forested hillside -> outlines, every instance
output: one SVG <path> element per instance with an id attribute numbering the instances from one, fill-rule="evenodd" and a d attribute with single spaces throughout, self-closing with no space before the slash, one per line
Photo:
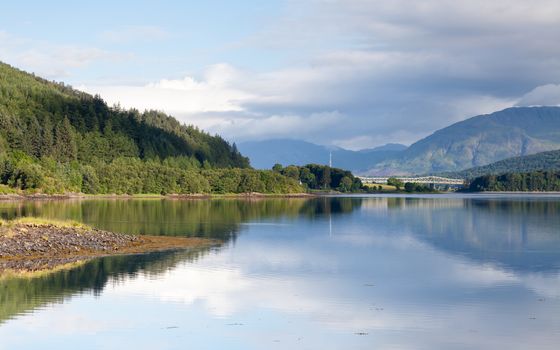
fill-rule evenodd
<path id="1" fill-rule="evenodd" d="M 488 175 L 497 175 L 507 173 L 525 173 L 539 171 L 548 171 L 553 170 L 560 171 L 560 150 L 553 151 L 543 152 L 532 155 L 510 158 L 490 164 L 485 166 L 472 168 L 458 172 L 449 172 L 441 174 L 444 176 L 470 179 L 481 176 Z"/>
<path id="2" fill-rule="evenodd" d="M 140 112 L 136 110 L 122 110 L 118 108 L 111 108 L 99 97 L 80 92 L 62 84 L 47 81 L 0 63 L 0 150 L 19 150 L 36 157 L 49 156 L 59 161 L 67 161 L 76 160 L 90 162 L 95 159 L 109 161 L 117 157 L 125 156 L 146 159 L 182 156 L 191 158 L 193 162 L 207 162 L 214 167 L 248 167 L 248 160 L 240 155 L 235 148 L 218 136 L 211 136 L 192 126 L 183 125 L 173 118 L 157 111 Z"/>
<path id="3" fill-rule="evenodd" d="M 261 172 L 250 169 L 248 160 L 239 153 L 235 145 L 231 145 L 219 136 L 212 136 L 192 126 L 186 126 L 162 112 L 129 110 L 109 106 L 98 96 L 92 96 L 60 83 L 50 82 L 0 62 L 0 181 L 3 193 L 14 189 L 55 193 L 65 192 L 106 193 L 156 193 L 249 192 L 257 191 L 278 193 L 301 191 L 301 186 L 297 182 L 270 171 Z"/>

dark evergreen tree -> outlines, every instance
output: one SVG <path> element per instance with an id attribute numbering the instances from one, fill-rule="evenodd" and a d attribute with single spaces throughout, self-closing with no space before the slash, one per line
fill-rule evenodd
<path id="1" fill-rule="evenodd" d="M 50 116 L 47 115 L 43 120 L 42 130 L 41 132 L 42 136 L 41 141 L 40 156 L 48 156 L 52 155 L 53 151 L 54 140 L 53 131 L 53 127 Z"/>
<path id="2" fill-rule="evenodd" d="M 36 118 L 32 116 L 29 118 L 25 134 L 26 134 L 26 138 L 24 139 L 25 145 L 25 151 L 29 154 L 35 157 L 40 157 L 41 153 L 42 141 L 41 128 Z"/>
<path id="3" fill-rule="evenodd" d="M 62 121 L 58 123 L 55 129 L 55 136 L 54 153 L 57 159 L 61 161 L 69 161 L 76 160 L 77 156 L 77 145 L 75 133 L 73 128 L 68 118 L 65 117 Z"/>

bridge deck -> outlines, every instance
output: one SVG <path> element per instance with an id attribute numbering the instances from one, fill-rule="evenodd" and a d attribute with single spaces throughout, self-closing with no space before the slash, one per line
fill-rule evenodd
<path id="1" fill-rule="evenodd" d="M 400 177 L 396 176 L 395 178 L 399 180 L 404 183 L 409 182 L 413 183 L 428 184 L 434 184 L 457 185 L 463 185 L 466 181 L 463 179 L 457 179 L 447 178 L 436 176 L 410 177 Z M 391 177 L 377 177 L 357 176 L 364 183 L 387 183 L 387 180 Z"/>

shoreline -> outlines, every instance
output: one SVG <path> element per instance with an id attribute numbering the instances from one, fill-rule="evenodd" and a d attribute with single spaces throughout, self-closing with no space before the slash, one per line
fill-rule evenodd
<path id="1" fill-rule="evenodd" d="M 456 194 L 479 195 L 560 195 L 560 191 L 551 191 L 547 192 L 539 191 L 486 191 L 472 192 L 464 191 L 442 192 L 399 192 L 393 191 L 389 192 L 364 192 L 342 193 L 333 191 L 331 192 L 295 193 L 279 194 L 260 193 L 218 194 L 169 194 L 165 195 L 157 194 L 98 194 L 94 195 L 78 193 L 56 194 L 0 194 L 0 202 L 7 201 L 39 201 L 62 200 L 84 200 L 107 199 L 122 200 L 145 199 L 190 200 L 238 199 L 253 200 L 269 199 L 314 198 L 338 196 L 383 195 L 428 195 Z"/>
<path id="2" fill-rule="evenodd" d="M 479 194 L 483 195 L 488 194 L 493 195 L 497 195 L 501 194 L 506 195 L 560 195 L 560 191 L 483 191 L 471 192 L 465 191 L 463 192 L 459 191 L 456 193 L 467 194 Z"/>
<path id="3" fill-rule="evenodd" d="M 119 255 L 130 255 L 182 249 L 201 249 L 221 245 L 220 241 L 204 238 L 122 234 L 92 228 L 78 223 L 68 222 L 60 222 L 29 218 L 8 222 L 3 222 L 0 228 L 0 277 L 5 275 L 14 276 L 40 272 L 53 272 L 59 270 L 65 266 L 75 266 L 95 258 Z"/>
<path id="4" fill-rule="evenodd" d="M 34 194 L 0 194 L 0 201 L 55 200 L 82 199 L 173 199 L 178 200 L 225 199 L 255 199 L 278 198 L 313 198 L 321 196 L 323 194 L 305 193 L 286 193 L 280 194 L 251 192 L 253 193 L 212 194 L 167 194 L 165 195 L 157 194 L 94 194 L 96 195 L 77 193 L 55 194 L 44 194 L 40 193 Z"/>

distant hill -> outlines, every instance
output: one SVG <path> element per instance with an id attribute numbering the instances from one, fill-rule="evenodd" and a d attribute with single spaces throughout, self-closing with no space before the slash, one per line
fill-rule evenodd
<path id="1" fill-rule="evenodd" d="M 489 175 L 499 175 L 507 173 L 528 173 L 536 171 L 560 171 L 560 150 L 553 151 L 549 151 L 527 156 L 509 158 L 484 166 L 472 168 L 463 171 L 442 173 L 443 176 L 445 176 L 472 179 L 480 176 Z"/>
<path id="2" fill-rule="evenodd" d="M 413 144 L 396 158 L 381 162 L 367 171 L 368 174 L 414 174 L 437 173 L 449 171 L 458 171 L 474 167 L 483 166 L 507 158 L 529 155 L 545 151 L 560 149 L 560 107 L 521 107 L 507 109 L 487 115 L 478 116 L 459 122 L 435 132 L 431 135 Z"/>
<path id="3" fill-rule="evenodd" d="M 287 139 L 274 139 L 272 140 L 242 142 L 238 146 L 240 152 L 249 157 L 252 166 L 259 169 L 270 169 L 274 164 L 279 163 L 285 166 L 290 165 L 321 164 L 329 164 L 329 153 L 332 152 L 332 158 L 333 166 L 357 172 L 363 171 L 382 161 L 396 156 L 406 149 L 406 146 L 398 144 L 389 144 L 376 148 L 357 151 L 351 151 L 336 147 L 327 147 L 299 140 Z"/>
<path id="4" fill-rule="evenodd" d="M 240 155 L 236 149 L 219 136 L 212 136 L 193 126 L 184 125 L 172 117 L 157 111 L 122 110 L 109 107 L 100 97 L 87 94 L 60 83 L 51 82 L 20 70 L 0 62 L 0 151 L 13 151 L 17 150 L 38 158 L 48 156 L 60 161 L 80 160 L 88 162 L 95 158 L 106 161 L 119 157 L 137 157 L 143 159 L 163 159 L 168 157 L 185 156 L 202 163 L 206 162 L 215 167 L 248 167 L 248 160 Z"/>

